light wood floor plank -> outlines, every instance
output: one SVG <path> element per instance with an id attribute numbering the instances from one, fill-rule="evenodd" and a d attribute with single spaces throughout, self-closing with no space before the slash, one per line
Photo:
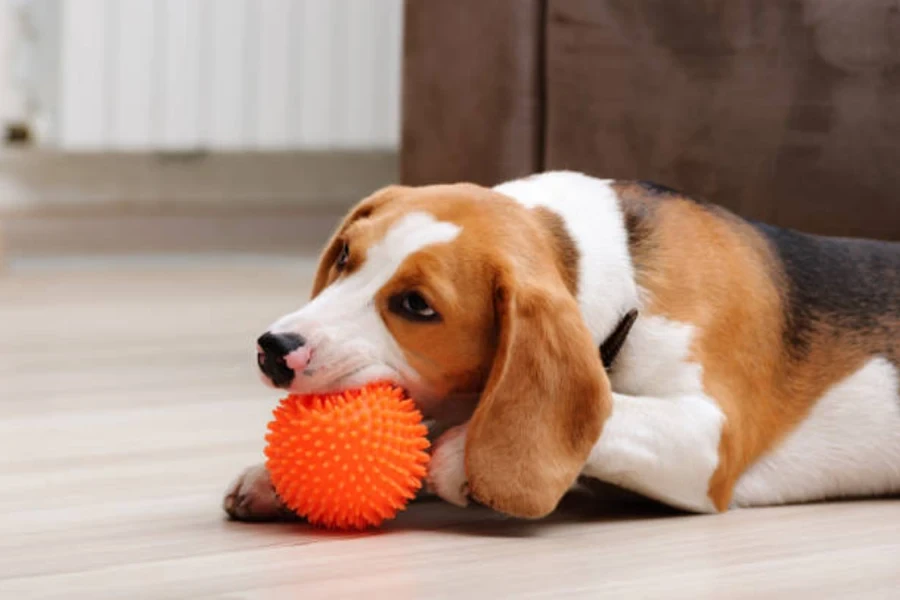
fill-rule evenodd
<path id="1" fill-rule="evenodd" d="M 234 261 L 224 256 L 214 261 L 21 262 L 0 279 L 0 556 L 0 598 L 242 598 L 599 598 L 900 598 L 900 502 L 886 500 L 734 511 L 720 516 L 685 516 L 651 507 L 604 505 L 578 494 L 568 499 L 563 509 L 542 523 L 518 523 L 479 509 L 461 510 L 434 502 L 414 506 L 379 533 L 348 535 L 318 532 L 299 524 L 249 525 L 224 521 L 219 506 L 224 485 L 243 467 L 261 460 L 264 428 L 278 394 L 259 385 L 254 368 L 253 338 L 275 317 L 300 305 L 306 295 L 314 259 Z"/>

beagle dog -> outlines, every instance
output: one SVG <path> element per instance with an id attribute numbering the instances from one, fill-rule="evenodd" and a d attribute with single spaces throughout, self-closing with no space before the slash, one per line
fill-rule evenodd
<path id="1" fill-rule="evenodd" d="M 308 305 L 277 320 L 258 341 L 260 367 L 266 383 L 297 393 L 323 392 L 389 379 L 407 388 L 424 414 L 438 424 L 427 486 L 438 495 L 460 507 L 472 500 L 512 516 L 535 519 L 549 514 L 579 477 L 598 479 L 691 512 L 858 496 L 890 495 L 900 491 L 900 244 L 813 236 L 746 221 L 728 212 L 649 183 L 603 180 L 572 172 L 550 172 L 488 188 L 468 184 L 386 188 L 363 200 L 344 220 L 322 254 Z M 246 470 L 226 493 L 224 509 L 236 519 L 272 519 L 284 513 L 263 466 Z M 598 350 L 616 331 L 621 352 L 607 372 Z M 623 317 L 639 314 L 626 337 L 622 332 Z"/>

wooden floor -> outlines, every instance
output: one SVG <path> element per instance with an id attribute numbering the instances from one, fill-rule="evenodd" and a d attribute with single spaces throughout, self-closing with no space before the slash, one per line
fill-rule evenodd
<path id="1" fill-rule="evenodd" d="M 346 535 L 318 532 L 300 524 L 251 525 L 226 522 L 220 509 L 222 489 L 240 468 L 260 460 L 264 425 L 277 396 L 257 383 L 253 339 L 274 317 L 299 305 L 307 293 L 311 262 L 223 257 L 202 259 L 22 260 L 0 280 L 0 598 L 389 598 L 718 598 L 900 598 L 900 502 L 874 501 L 737 511 L 717 516 L 683 516 L 658 510 L 599 505 L 574 496 L 560 513 L 543 523 L 521 523 L 500 519 L 482 510 L 459 510 L 433 502 L 413 507 L 378 534 Z"/>

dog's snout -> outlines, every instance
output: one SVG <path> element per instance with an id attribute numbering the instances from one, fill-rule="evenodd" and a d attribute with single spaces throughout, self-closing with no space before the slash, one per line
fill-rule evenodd
<path id="1" fill-rule="evenodd" d="M 305 346 L 306 341 L 302 336 L 292 333 L 277 333 L 267 332 L 258 338 L 257 343 L 258 348 L 257 359 L 259 368 L 276 386 L 285 387 L 291 383 L 295 375 L 294 369 L 288 364 L 287 357 L 295 351 Z"/>

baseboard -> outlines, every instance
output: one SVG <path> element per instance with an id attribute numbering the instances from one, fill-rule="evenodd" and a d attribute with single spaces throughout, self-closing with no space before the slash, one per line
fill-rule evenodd
<path id="1" fill-rule="evenodd" d="M 397 181 L 397 153 L 388 151 L 282 152 L 256 152 L 193 154 L 117 153 L 62 153 L 28 150 L 5 150 L 0 153 L 0 216 L 21 215 L 62 215 L 159 213 L 168 214 L 279 211 L 341 213 L 356 201 L 379 187 Z"/>
<path id="2" fill-rule="evenodd" d="M 392 152 L 298 152 L 191 154 L 70 154 L 35 151 L 1 151 L 0 156 L 0 250 L 5 246 L 5 258 L 11 260 L 31 257 L 159 253 L 197 254 L 226 252 L 307 255 L 316 253 L 344 212 L 357 201 L 379 187 L 396 181 L 397 156 Z"/>
<path id="3" fill-rule="evenodd" d="M 316 257 L 343 215 L 338 214 L 294 212 L 277 214 L 263 213 L 201 213 L 193 214 L 166 215 L 162 214 L 111 215 L 93 214 L 83 217 L 70 214 L 62 216 L 15 216 L 4 219 L 0 226 L 0 237 L 6 249 L 5 258 L 13 262 L 26 259 L 61 257 L 136 256 L 165 254 L 186 256 L 219 255 L 256 255 L 296 257 Z"/>

